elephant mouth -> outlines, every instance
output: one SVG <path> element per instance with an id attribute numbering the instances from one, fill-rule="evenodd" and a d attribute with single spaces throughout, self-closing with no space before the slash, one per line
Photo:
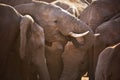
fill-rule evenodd
<path id="1" fill-rule="evenodd" d="M 88 35 L 89 31 L 86 31 L 86 32 L 78 34 L 79 33 L 69 32 L 68 39 L 69 37 L 69 41 L 73 41 L 72 42 L 76 48 L 78 48 L 85 45 L 85 37 L 84 36 Z"/>
<path id="2" fill-rule="evenodd" d="M 78 48 L 84 45 L 85 41 L 84 43 L 84 39 L 81 41 L 80 41 L 73 37 L 69 36 L 66 38 L 73 43 L 76 48 Z"/>
<path id="3" fill-rule="evenodd" d="M 52 42 L 50 42 L 46 40 L 45 41 L 45 45 L 50 46 L 52 46 Z"/>

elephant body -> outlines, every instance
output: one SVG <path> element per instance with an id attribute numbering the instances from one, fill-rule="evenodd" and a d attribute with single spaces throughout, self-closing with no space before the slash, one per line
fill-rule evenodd
<path id="1" fill-rule="evenodd" d="M 0 38 L 1 36 L 0 43 L 0 79 L 3 80 L 16 80 L 17 78 L 17 77 L 21 80 L 21 75 L 22 77 L 21 73 L 22 74 L 20 70 L 19 73 L 18 72 L 14 72 L 16 71 L 20 69 L 21 70 L 23 68 L 19 67 L 22 65 L 20 65 L 21 61 L 20 62 L 19 54 L 13 54 L 15 53 L 14 46 L 17 45 L 12 43 L 16 42 L 17 38 L 16 40 L 18 33 L 19 35 L 19 23 L 21 19 L 20 15 L 14 12 L 12 11 L 14 10 L 10 10 L 12 9 L 1 4 L 0 5 L 0 12 L 1 10 L 0 19 Z M 11 70 L 10 72 L 10 67 L 12 71 L 13 69 L 13 73 Z M 16 74 L 16 76 L 13 76 L 13 74 Z M 8 17 L 8 18 L 6 17 L 7 15 Z M 6 23 L 7 20 L 7 25 Z M 16 65 L 14 64 L 17 63 Z M 15 61 L 16 59 L 16 63 Z M 13 20 L 10 20 L 11 19 Z M 16 66 L 17 65 L 19 66 Z"/>
<path id="2" fill-rule="evenodd" d="M 19 13 L 12 7 L 8 5 L 2 4 L 0 4 L 0 13 L 1 11 L 0 20 L 0 38 L 1 36 L 0 43 L 0 79 L 3 80 L 30 80 L 33 75 L 32 72 L 38 72 L 37 74 L 39 75 L 41 80 L 49 80 L 49 76 L 46 63 L 45 60 L 45 54 L 44 50 L 45 46 L 44 33 L 42 28 L 36 23 L 34 21 L 30 15 L 23 16 Z M 38 76 L 33 76 L 36 77 Z"/>
<path id="3" fill-rule="evenodd" d="M 119 68 L 120 66 L 120 61 L 119 63 L 120 57 L 120 44 L 119 43 L 117 44 L 116 45 L 105 48 L 100 54 L 97 65 L 96 70 L 95 76 L 95 80 L 119 80 L 120 78 L 119 74 L 120 70 Z"/>
<path id="4" fill-rule="evenodd" d="M 61 8 L 57 6 L 50 3 L 48 3 L 40 1 L 34 1 L 34 2 L 27 4 L 22 4 L 14 7 L 21 13 L 24 14 L 29 14 L 34 18 L 36 22 L 42 26 L 45 32 L 46 46 L 47 44 L 46 49 L 45 51 L 49 53 L 46 53 L 49 57 L 50 60 L 47 61 L 49 73 L 52 73 L 50 74 L 52 79 L 52 76 L 54 79 L 54 75 L 51 74 L 56 74 L 58 80 L 61 75 L 57 73 L 61 73 L 63 64 L 62 66 L 61 64 L 63 63 L 57 63 L 59 62 L 63 61 L 62 60 L 61 56 L 64 50 L 63 50 L 65 45 L 68 40 L 72 41 L 73 43 L 76 47 L 80 47 L 82 49 L 86 48 L 87 49 L 91 46 L 92 46 L 94 40 L 94 36 L 92 30 L 85 24 L 80 20 L 75 17 Z M 83 40 L 84 40 L 82 45 L 80 41 L 82 36 L 84 36 Z M 59 68 L 55 68 L 54 66 L 58 66 L 59 64 Z M 54 60 L 52 56 L 56 57 L 55 58 Z M 83 33 L 81 36 L 80 33 Z M 58 44 L 60 45 L 55 45 Z M 56 64 L 53 63 L 55 62 Z M 60 72 L 55 72 L 58 71 Z"/>
<path id="5" fill-rule="evenodd" d="M 120 16 L 118 15 L 114 17 L 110 20 L 106 22 L 105 22 L 99 26 L 97 28 L 95 32 L 95 33 L 99 33 L 101 34 L 97 37 L 96 38 L 94 46 L 94 51 L 93 49 L 94 53 L 93 56 L 94 54 L 93 58 L 94 60 L 93 61 L 93 65 L 94 71 L 95 71 L 98 59 L 99 54 L 107 47 L 110 46 L 117 44 L 119 41 L 120 43 L 120 36 L 119 38 L 120 33 L 119 28 L 120 30 L 120 21 L 119 23 L 120 19 Z"/>
<path id="6" fill-rule="evenodd" d="M 96 28 L 104 22 L 107 21 L 115 15 L 120 11 L 119 4 L 120 3 L 119 0 L 117 4 L 114 0 L 114 2 L 108 1 L 94 1 L 91 5 L 86 8 L 81 14 L 79 18 L 83 21 L 88 25 L 89 25 L 94 32 L 95 32 Z"/>

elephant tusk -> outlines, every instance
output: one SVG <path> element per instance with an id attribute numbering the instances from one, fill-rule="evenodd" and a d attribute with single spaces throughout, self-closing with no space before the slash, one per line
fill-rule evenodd
<path id="1" fill-rule="evenodd" d="M 100 33 L 97 33 L 93 35 L 96 37 L 100 36 Z"/>
<path id="2" fill-rule="evenodd" d="M 74 37 L 82 37 L 88 34 L 90 32 L 88 31 L 85 32 L 80 34 L 77 34 L 73 32 L 69 32 L 69 36 Z"/>

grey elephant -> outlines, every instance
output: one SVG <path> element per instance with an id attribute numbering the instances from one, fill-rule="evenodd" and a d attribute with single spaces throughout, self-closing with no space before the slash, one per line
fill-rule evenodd
<path id="1" fill-rule="evenodd" d="M 45 41 L 43 28 L 36 23 L 31 16 L 27 15 L 23 16 L 19 13 L 11 6 L 3 4 L 0 4 L 0 13 L 1 11 L 0 20 L 0 38 L 1 36 L 0 43 L 0 79 L 3 80 L 30 80 L 30 78 L 32 75 L 32 71 L 33 69 L 38 72 L 38 76 L 39 75 L 41 80 L 50 80 L 48 71 L 45 59 Z"/>
<path id="2" fill-rule="evenodd" d="M 61 56 L 64 50 L 63 50 L 65 45 L 68 40 L 71 40 L 76 47 L 80 47 L 81 49 L 88 48 L 91 46 L 94 41 L 94 36 L 92 30 L 83 22 L 72 15 L 61 8 L 55 5 L 48 3 L 40 1 L 34 1 L 34 2 L 27 4 L 22 4 L 14 7 L 21 13 L 24 14 L 29 14 L 34 18 L 36 22 L 42 26 L 45 32 L 46 48 L 46 53 L 48 56 L 46 56 L 50 58 L 46 58 L 47 60 L 48 68 L 50 75 L 51 79 L 53 80 L 57 80 L 59 79 L 61 75 L 62 69 L 63 66 L 61 62 L 62 60 Z M 81 37 L 82 37 L 84 44 L 82 44 L 80 43 Z M 53 57 L 52 59 L 53 55 L 54 57 L 57 57 L 54 59 Z M 53 63 L 54 60 L 56 64 Z M 49 55 L 52 55 L 51 58 Z M 55 77 L 56 75 L 56 79 Z M 60 60 L 57 60 L 58 59 Z M 56 67 L 57 66 L 59 67 Z"/>

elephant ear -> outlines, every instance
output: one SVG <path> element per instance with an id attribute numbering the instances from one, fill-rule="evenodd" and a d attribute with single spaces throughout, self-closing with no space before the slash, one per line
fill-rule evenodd
<path id="1" fill-rule="evenodd" d="M 23 60 L 25 56 L 25 51 L 26 53 L 25 49 L 26 51 L 26 47 L 27 35 L 27 31 L 30 26 L 30 24 L 34 22 L 34 21 L 31 16 L 27 15 L 23 16 L 22 15 L 22 19 L 20 23 L 20 56 Z"/>

